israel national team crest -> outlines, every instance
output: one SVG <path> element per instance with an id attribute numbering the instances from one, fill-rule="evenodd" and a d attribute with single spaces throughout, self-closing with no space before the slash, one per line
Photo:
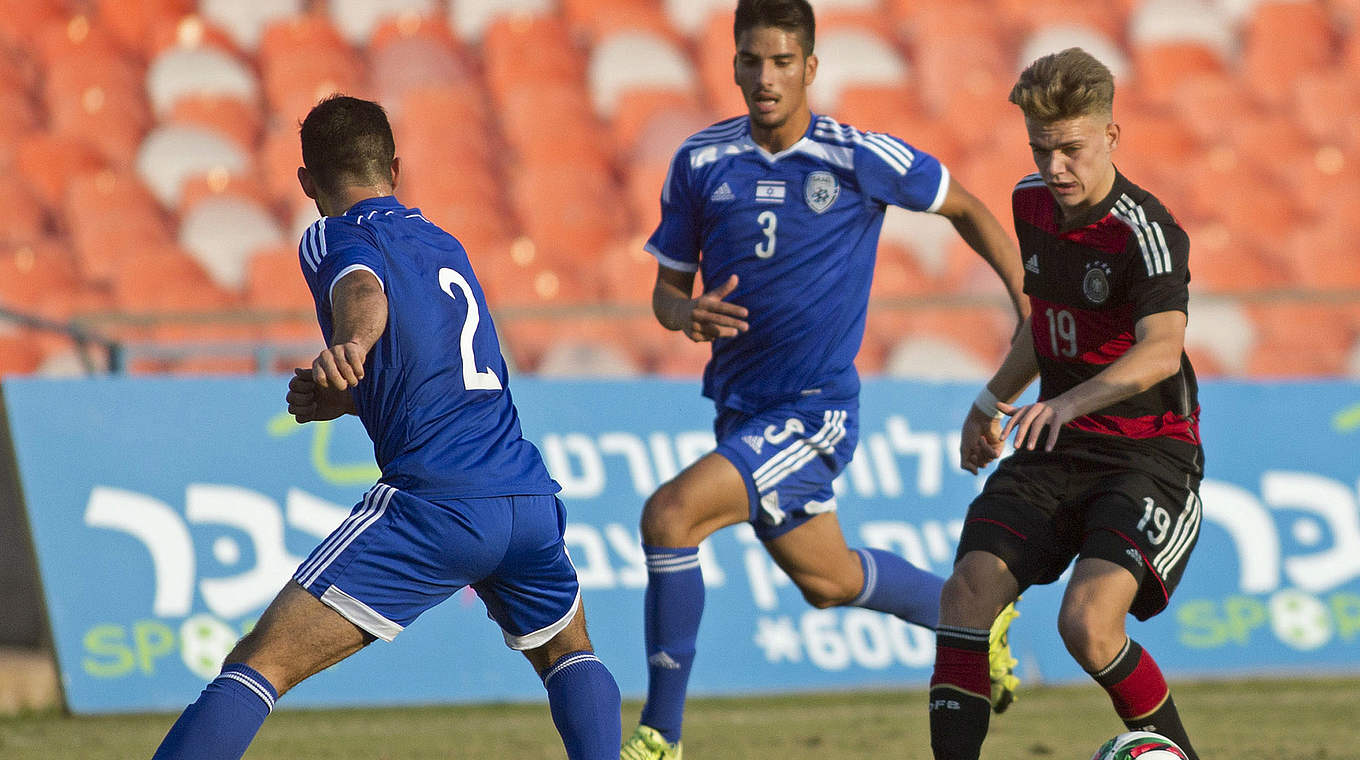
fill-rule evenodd
<path id="1" fill-rule="evenodd" d="M 1108 278 L 1108 267 L 1100 262 L 1088 263 L 1088 268 L 1082 282 L 1083 292 L 1087 300 L 1094 304 L 1104 303 L 1110 295 L 1110 286 Z"/>
<path id="2" fill-rule="evenodd" d="M 823 212 L 833 204 L 839 195 L 839 184 L 837 178 L 832 173 L 825 171 L 816 171 L 809 174 L 805 180 L 804 193 L 807 204 L 813 211 L 819 214 Z"/>

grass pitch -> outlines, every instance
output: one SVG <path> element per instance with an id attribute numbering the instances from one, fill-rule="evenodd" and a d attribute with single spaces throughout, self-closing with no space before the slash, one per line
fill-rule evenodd
<path id="1" fill-rule="evenodd" d="M 916 691 L 827 694 L 692 700 L 687 711 L 686 756 L 690 760 L 793 760 L 797 758 L 931 760 L 924 693 Z M 461 760 L 480 757 L 532 760 L 565 758 L 545 705 L 505 705 L 309 711 L 282 709 L 268 720 L 246 757 L 250 760 Z M 1360 676 L 1341 679 L 1233 681 L 1173 684 L 1173 693 L 1204 760 L 1255 758 L 1263 760 L 1360 760 Z M 1073 686 L 1026 688 L 1007 714 L 994 718 L 982 757 L 997 760 L 1086 760 L 1102 741 L 1122 730 L 1105 695 L 1093 683 Z M 47 713 L 0 719 L 0 758 L 7 760 L 148 759 L 174 718 L 170 715 L 74 717 Z M 624 707 L 624 731 L 630 731 L 641 706 L 631 701 Z"/>

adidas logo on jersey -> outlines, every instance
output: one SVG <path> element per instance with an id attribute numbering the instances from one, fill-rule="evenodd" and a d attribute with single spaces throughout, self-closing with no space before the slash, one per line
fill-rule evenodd
<path id="1" fill-rule="evenodd" d="M 671 670 L 678 670 L 682 667 L 664 651 L 659 651 L 648 658 L 649 665 Z"/>
<path id="2" fill-rule="evenodd" d="M 1039 262 L 1036 254 L 1034 254 L 1024 263 L 1024 268 L 1031 273 L 1039 274 Z"/>
<path id="3" fill-rule="evenodd" d="M 710 200 L 715 202 L 730 201 L 735 199 L 735 196 L 728 184 L 724 182 L 711 195 Z"/>
<path id="4" fill-rule="evenodd" d="M 1135 548 L 1129 547 L 1131 548 L 1126 549 L 1126 553 L 1133 561 L 1141 563 L 1142 561 L 1142 557 L 1139 551 Z"/>
<path id="5" fill-rule="evenodd" d="M 762 436 L 751 434 L 742 436 L 742 439 L 756 454 L 760 454 L 763 447 L 764 439 Z"/>

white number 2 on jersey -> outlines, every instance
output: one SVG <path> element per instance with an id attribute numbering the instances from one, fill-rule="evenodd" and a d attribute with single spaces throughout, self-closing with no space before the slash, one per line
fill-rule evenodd
<path id="1" fill-rule="evenodd" d="M 467 302 L 467 316 L 460 334 L 459 341 L 464 387 L 469 390 L 500 390 L 502 385 L 490 367 L 483 371 L 478 371 L 473 351 L 473 339 L 480 320 L 477 303 L 469 283 L 460 273 L 451 268 L 440 268 L 439 273 L 439 283 L 442 290 L 454 300 L 459 300 L 451 286 L 456 285 Z"/>
<path id="2" fill-rule="evenodd" d="M 765 259 L 772 257 L 775 253 L 776 241 L 777 215 L 772 211 L 762 211 L 757 217 L 757 221 L 761 226 L 766 240 L 755 245 L 755 254 L 758 258 Z"/>

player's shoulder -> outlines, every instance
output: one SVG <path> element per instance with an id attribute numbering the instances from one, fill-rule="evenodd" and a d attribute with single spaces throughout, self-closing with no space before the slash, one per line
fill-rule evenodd
<path id="1" fill-rule="evenodd" d="M 693 149 L 731 142 L 741 138 L 749 131 L 748 116 L 736 116 L 716 122 L 692 134 L 682 142 L 677 153 L 687 153 Z"/>
<path id="2" fill-rule="evenodd" d="M 1169 209 L 1150 191 L 1136 184 L 1121 173 L 1117 175 L 1115 189 L 1118 195 L 1111 213 L 1133 227 L 1138 223 L 1148 224 L 1157 223 L 1162 226 L 1179 227 L 1179 223 Z"/>
<path id="3" fill-rule="evenodd" d="M 1036 192 L 1047 192 L 1045 183 L 1041 175 L 1037 172 L 1033 172 L 1021 178 L 1014 186 L 1012 192 L 1013 196 L 1025 195 Z"/>
<path id="4" fill-rule="evenodd" d="M 315 221 L 303 232 L 299 246 L 299 254 L 305 264 L 315 272 L 330 253 L 356 243 L 376 246 L 378 242 L 374 227 L 371 223 L 365 225 L 363 216 L 355 215 L 321 217 Z"/>

